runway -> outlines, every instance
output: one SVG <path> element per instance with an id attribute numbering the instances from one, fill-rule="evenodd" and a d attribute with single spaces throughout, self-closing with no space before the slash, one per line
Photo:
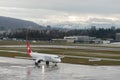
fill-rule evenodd
<path id="1" fill-rule="evenodd" d="M 0 57 L 0 80 L 119 80 L 120 78 L 120 66 L 95 66 L 81 65 L 69 64 L 61 63 L 57 65 L 59 66 L 55 67 L 52 63 L 48 68 L 44 63 L 41 63 L 40 68 L 34 66 L 34 62 L 30 60 L 21 59 L 11 58 L 4 57 Z"/>

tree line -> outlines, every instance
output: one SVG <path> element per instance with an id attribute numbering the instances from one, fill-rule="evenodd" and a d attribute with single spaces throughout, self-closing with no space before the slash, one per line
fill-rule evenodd
<path id="1" fill-rule="evenodd" d="M 110 38 L 115 39 L 116 32 L 117 33 L 119 33 L 120 31 L 119 27 L 118 29 L 112 28 L 106 28 L 108 29 L 101 28 L 97 29 L 94 27 L 93 27 L 89 29 L 75 29 L 69 30 L 65 29 L 67 30 L 61 29 L 51 29 L 37 30 L 22 28 L 24 29 L 19 29 L 9 32 L 5 32 L 2 34 L 0 36 L 11 38 L 13 38 L 26 39 L 26 35 L 28 39 L 31 40 L 48 40 L 55 39 L 64 38 L 64 36 L 89 36 L 103 39 L 107 39 Z"/>

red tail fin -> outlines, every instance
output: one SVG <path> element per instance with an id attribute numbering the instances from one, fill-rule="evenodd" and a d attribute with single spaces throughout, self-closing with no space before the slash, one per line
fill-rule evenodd
<path id="1" fill-rule="evenodd" d="M 30 43 L 28 41 L 27 43 L 27 53 L 30 57 L 30 54 L 32 51 L 30 47 Z"/>

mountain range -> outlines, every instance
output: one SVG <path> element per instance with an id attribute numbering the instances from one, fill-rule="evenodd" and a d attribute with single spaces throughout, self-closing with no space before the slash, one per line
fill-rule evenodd
<path id="1" fill-rule="evenodd" d="M 11 30 L 17 29 L 20 28 L 27 28 L 38 29 L 36 30 L 41 29 L 45 29 L 46 27 L 45 26 L 41 26 L 41 25 L 31 21 L 19 19 L 7 17 L 0 16 L 0 31 Z M 91 28 L 91 26 L 96 26 L 96 28 L 109 28 L 113 26 L 117 28 L 119 28 L 120 26 L 120 25 L 114 24 L 110 23 L 112 24 L 108 23 L 110 24 L 97 24 L 99 23 L 93 24 L 89 24 L 85 25 L 80 23 L 79 21 L 79 23 L 69 22 L 66 22 L 62 23 L 58 23 L 49 25 L 53 28 L 59 28 L 57 29 L 61 28 L 65 29 L 63 28 L 70 29 L 80 29 Z M 42 22 L 41 23 L 42 25 Z"/>

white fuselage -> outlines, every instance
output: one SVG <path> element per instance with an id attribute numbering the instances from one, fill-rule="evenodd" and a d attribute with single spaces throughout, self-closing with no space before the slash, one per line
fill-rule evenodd
<path id="1" fill-rule="evenodd" d="M 57 55 L 46 54 L 42 53 L 32 52 L 30 54 L 32 58 L 36 60 L 36 61 L 39 60 L 47 62 L 45 61 L 47 61 L 55 63 L 57 63 L 61 62 L 61 58 Z"/>

